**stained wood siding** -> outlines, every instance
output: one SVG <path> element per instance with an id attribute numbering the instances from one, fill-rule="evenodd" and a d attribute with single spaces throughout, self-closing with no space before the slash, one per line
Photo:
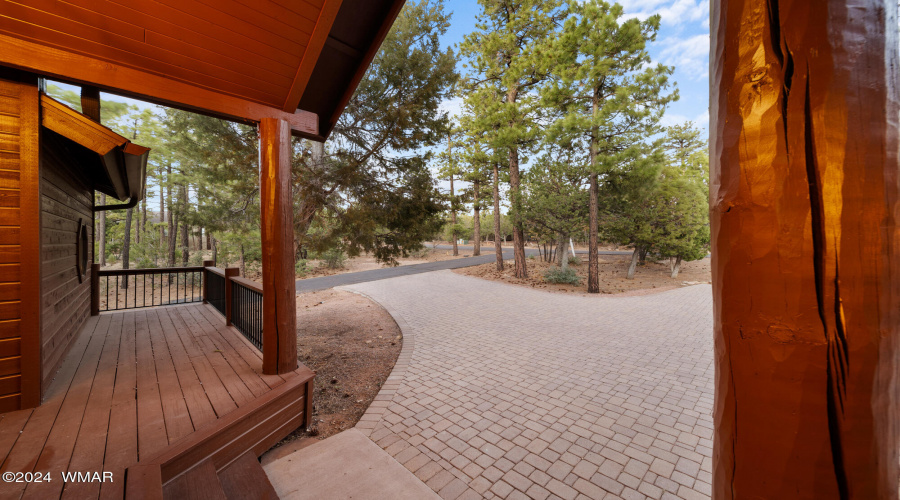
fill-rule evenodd
<path id="1" fill-rule="evenodd" d="M 42 379 L 45 388 L 90 314 L 90 266 L 80 282 L 76 267 L 77 232 L 80 218 L 88 227 L 88 241 L 93 242 L 93 192 L 84 181 L 79 166 L 66 157 L 62 149 L 55 146 L 54 134 L 44 129 L 41 145 L 41 295 L 42 323 L 41 327 Z M 93 245 L 88 245 L 88 262 L 92 262 Z"/>
<path id="2" fill-rule="evenodd" d="M 4 79 L 0 74 L 0 413 L 36 405 L 40 400 L 39 359 L 39 279 L 37 273 L 39 266 L 37 259 L 39 240 L 37 228 L 39 217 L 37 208 L 38 186 L 37 148 L 38 136 L 38 96 L 36 85 Z"/>

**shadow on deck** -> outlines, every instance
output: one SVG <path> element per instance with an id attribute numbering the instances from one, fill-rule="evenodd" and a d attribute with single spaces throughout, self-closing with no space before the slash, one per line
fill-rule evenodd
<path id="1" fill-rule="evenodd" d="M 89 498 L 123 498 L 128 488 L 128 497 L 169 498 L 200 469 L 222 470 L 257 456 L 307 421 L 307 396 L 315 373 L 303 366 L 286 375 L 262 375 L 262 354 L 208 305 L 192 304 L 102 314 L 88 321 L 47 391 L 41 407 L 0 415 L 0 456 L 6 456 L 0 471 L 49 474 L 50 482 L 0 482 L 0 498 Z M 112 472 L 112 480 L 88 482 L 64 482 L 62 472 L 100 472 Z"/>

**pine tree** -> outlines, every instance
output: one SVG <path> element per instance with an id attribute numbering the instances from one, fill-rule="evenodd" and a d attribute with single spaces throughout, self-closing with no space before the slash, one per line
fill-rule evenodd
<path id="1" fill-rule="evenodd" d="M 462 54 L 467 57 L 474 72 L 465 82 L 477 119 L 473 127 L 486 133 L 493 147 L 507 152 L 511 213 L 514 223 L 514 235 L 515 276 L 519 278 L 527 277 L 525 254 L 524 222 L 522 218 L 520 184 L 522 154 L 537 143 L 540 131 L 537 115 L 540 110 L 537 94 L 538 87 L 547 77 L 547 68 L 543 60 L 547 56 L 542 50 L 547 40 L 555 37 L 558 26 L 566 14 L 559 0 L 478 0 L 483 10 L 477 19 L 475 31 L 467 36 L 461 47 Z"/>
<path id="2" fill-rule="evenodd" d="M 639 183 L 620 182 L 623 176 L 634 176 L 652 181 L 658 166 L 658 144 L 648 140 L 661 131 L 659 121 L 668 103 L 677 98 L 677 91 L 668 92 L 670 85 L 668 79 L 674 69 L 660 64 L 652 65 L 646 45 L 655 40 L 660 20 L 658 14 L 643 21 L 633 19 L 621 20 L 624 11 L 618 3 L 611 6 L 603 0 L 569 1 L 570 14 L 559 37 L 548 41 L 548 55 L 544 59 L 555 78 L 542 89 L 544 102 L 557 108 L 562 115 L 552 123 L 546 139 L 565 146 L 582 148 L 586 154 L 582 164 L 588 179 L 589 205 L 589 248 L 588 293 L 599 293 L 599 273 L 598 240 L 601 181 L 612 186 L 643 185 Z"/>

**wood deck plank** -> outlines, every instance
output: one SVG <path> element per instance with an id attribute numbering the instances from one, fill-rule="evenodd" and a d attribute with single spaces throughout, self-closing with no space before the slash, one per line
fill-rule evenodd
<path id="1" fill-rule="evenodd" d="M 184 314 L 185 307 L 172 308 L 168 311 L 175 325 L 183 334 L 179 336 L 183 346 L 202 384 L 204 390 L 216 413 L 218 418 L 237 409 L 238 406 L 206 356 L 199 339 L 203 334 L 202 330 L 190 316 Z"/>
<path id="2" fill-rule="evenodd" d="M 158 379 L 158 384 L 168 445 L 193 432 L 194 428 L 177 375 L 163 330 L 163 326 L 160 314 L 163 310 L 162 308 L 152 308 L 150 322 L 150 338 L 153 351 L 154 363 Z"/>
<path id="3" fill-rule="evenodd" d="M 198 318 L 198 322 L 208 324 L 208 338 L 224 352 L 230 353 L 225 358 L 236 373 L 256 397 L 263 395 L 272 388 L 264 381 L 262 377 L 278 377 L 272 379 L 272 383 L 276 383 L 280 376 L 266 376 L 261 373 L 262 365 L 261 357 L 254 360 L 254 353 L 247 353 L 246 357 L 240 354 L 240 350 L 246 350 L 259 351 L 247 341 L 233 328 L 228 326 L 208 307 L 200 306 L 191 310 L 194 316 Z M 247 358 L 254 362 L 248 365 Z"/>
<path id="4" fill-rule="evenodd" d="M 15 421 L 6 417 L 0 431 L 0 441 L 12 444 L 5 455 L 0 471 L 25 472 L 32 471 L 51 431 L 60 407 L 75 374 L 94 337 L 94 330 L 108 329 L 112 316 L 105 316 L 88 322 L 57 373 L 56 377 L 47 390 L 43 405 L 33 410 L 24 410 L 29 412 L 28 419 L 23 428 L 16 429 L 14 425 L 9 424 Z M 0 498 L 16 498 L 24 491 L 25 484 L 7 483 L 0 483 Z"/>
<path id="5" fill-rule="evenodd" d="M 234 368 L 230 365 L 225 352 L 227 348 L 218 337 L 213 326 L 193 308 L 183 308 L 181 312 L 183 316 L 189 316 L 195 326 L 204 333 L 196 338 L 200 347 L 230 394 L 235 403 L 240 406 L 253 399 L 255 395 L 248 386 L 246 380 L 237 374 Z"/>
<path id="6" fill-rule="evenodd" d="M 117 370 L 119 350 L 121 336 L 115 331 L 107 331 L 106 339 L 103 347 L 84 415 L 69 465 L 67 469 L 73 472 L 102 471 L 104 464 L 110 413 Z M 45 498 L 57 497 L 61 491 L 63 498 L 79 499 L 97 497 L 100 490 L 100 483 L 88 482 L 76 482 L 65 484 L 61 481 L 52 481 L 48 483 L 39 483 L 42 487 L 35 491 Z M 26 495 L 31 494 L 32 485 L 27 488 Z"/>
<path id="7" fill-rule="evenodd" d="M 262 353 L 246 340 L 235 330 L 224 325 L 224 320 L 213 310 L 211 306 L 201 306 L 197 309 L 208 318 L 211 323 L 216 324 L 215 321 L 223 322 L 221 328 L 217 327 L 217 330 L 230 347 L 239 354 L 251 369 L 272 389 L 284 383 L 284 378 L 279 375 L 270 375 L 262 374 L 261 370 L 262 366 Z"/>
<path id="8" fill-rule="evenodd" d="M 160 308 L 159 316 L 178 379 L 184 395 L 184 399 L 189 411 L 194 429 L 199 428 L 217 418 L 212 405 L 204 390 L 189 358 L 179 338 L 182 333 L 173 322 L 170 313 L 170 308 Z"/>
<path id="9" fill-rule="evenodd" d="M 154 310 L 139 312 L 139 318 L 143 313 L 143 321 L 138 324 L 135 341 L 137 358 L 136 371 L 138 396 L 137 403 L 138 429 L 138 459 L 153 455 L 167 445 L 168 440 L 153 349 L 151 339 L 151 331 L 159 328 L 159 322 Z"/>
<path id="10" fill-rule="evenodd" d="M 127 312 L 122 315 L 123 322 L 117 372 L 110 415 L 110 422 L 104 471 L 112 472 L 114 481 L 101 483 L 100 499 L 121 499 L 124 494 L 124 473 L 126 468 L 137 461 L 137 414 L 136 401 L 135 334 L 136 330 L 135 313 Z"/>
<path id="11" fill-rule="evenodd" d="M 93 331 L 91 342 L 72 379 L 72 383 L 65 395 L 49 434 L 37 460 L 32 467 L 35 472 L 67 470 L 75 447 L 77 437 L 82 427 L 87 406 L 94 387 L 95 379 L 109 333 L 116 325 L 115 317 L 106 331 L 98 330 Z M 27 483 L 23 498 L 33 498 L 38 499 L 59 497 L 62 485 L 60 481 Z"/>

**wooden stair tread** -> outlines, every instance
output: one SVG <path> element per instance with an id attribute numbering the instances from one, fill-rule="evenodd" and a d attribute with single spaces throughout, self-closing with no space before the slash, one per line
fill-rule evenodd
<path id="1" fill-rule="evenodd" d="M 251 452 L 247 452 L 225 468 L 219 474 L 219 480 L 228 500 L 236 500 L 249 498 L 263 500 L 278 500 L 278 496 L 257 458 Z"/>
<path id="2" fill-rule="evenodd" d="M 215 467 L 210 460 L 205 460 L 197 466 L 169 482 L 163 489 L 163 498 L 167 500 L 228 500 L 218 478 Z"/>

